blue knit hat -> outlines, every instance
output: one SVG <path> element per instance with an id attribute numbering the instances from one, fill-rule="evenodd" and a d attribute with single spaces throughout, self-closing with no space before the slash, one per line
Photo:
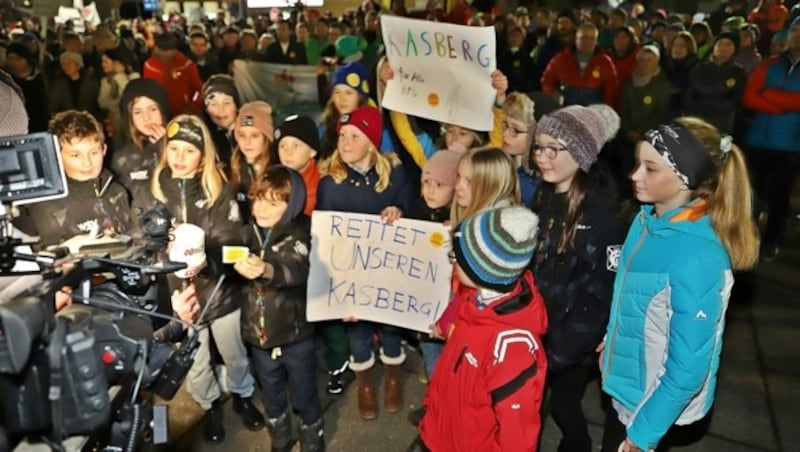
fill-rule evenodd
<path id="1" fill-rule="evenodd" d="M 370 93 L 369 84 L 369 74 L 367 69 L 361 62 L 351 62 L 337 68 L 332 77 L 331 84 L 332 88 L 341 83 L 356 90 L 361 97 L 368 97 Z"/>
<path id="2" fill-rule="evenodd" d="M 509 292 L 528 266 L 535 252 L 539 217 L 525 207 L 501 207 L 479 213 L 464 220 L 455 231 L 453 241 L 453 249 L 458 265 L 477 286 L 500 292 Z"/>

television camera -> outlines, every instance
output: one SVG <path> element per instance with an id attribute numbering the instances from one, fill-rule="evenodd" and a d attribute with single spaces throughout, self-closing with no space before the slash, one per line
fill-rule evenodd
<path id="1" fill-rule="evenodd" d="M 31 273 L 14 271 L 17 261 L 30 261 L 39 265 L 42 280 L 18 295 L 0 304 L 0 450 L 12 449 L 21 441 L 44 443 L 54 450 L 65 450 L 64 442 L 79 437 L 82 450 L 138 450 L 146 440 L 155 444 L 167 442 L 166 407 L 152 405 L 153 394 L 168 400 L 173 397 L 191 365 L 198 346 L 197 334 L 190 335 L 177 350 L 172 344 L 154 340 L 154 319 L 196 327 L 165 313 L 158 312 L 159 288 L 165 275 L 187 267 L 184 263 L 157 262 L 168 243 L 171 218 L 166 208 L 159 206 L 145 213 L 140 220 L 143 241 L 117 255 L 67 255 L 61 250 L 44 254 L 27 253 L 19 249 L 26 242 L 12 233 L 10 206 L 64 197 L 68 189 L 57 141 L 47 132 L 0 139 L 0 277 Z M 69 287 L 72 304 L 56 313 L 55 298 Z"/>

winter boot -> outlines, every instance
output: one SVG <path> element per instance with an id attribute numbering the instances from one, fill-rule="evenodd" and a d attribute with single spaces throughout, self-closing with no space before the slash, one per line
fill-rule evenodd
<path id="1" fill-rule="evenodd" d="M 389 413 L 396 413 L 402 410 L 403 404 L 402 390 L 401 371 L 401 365 L 393 365 L 385 364 L 384 367 L 384 408 Z"/>
<path id="2" fill-rule="evenodd" d="M 216 400 L 205 414 L 204 437 L 205 441 L 213 444 L 220 443 L 225 440 L 225 432 L 223 414 L 223 405 L 220 400 Z"/>
<path id="3" fill-rule="evenodd" d="M 325 450 L 323 420 L 320 416 L 318 420 L 308 425 L 301 425 L 300 430 L 300 438 L 301 452 L 324 452 Z"/>
<path id="4" fill-rule="evenodd" d="M 295 442 L 292 436 L 290 417 L 288 410 L 280 416 L 276 418 L 272 418 L 268 419 L 266 425 L 270 435 L 271 441 L 271 452 L 290 452 Z"/>
<path id="5" fill-rule="evenodd" d="M 356 362 L 352 356 L 350 360 L 350 369 L 355 373 L 358 392 L 358 406 L 361 417 L 365 420 L 371 420 L 377 418 L 378 413 L 373 375 L 373 370 L 375 362 L 375 358 L 373 354 L 366 362 Z"/>

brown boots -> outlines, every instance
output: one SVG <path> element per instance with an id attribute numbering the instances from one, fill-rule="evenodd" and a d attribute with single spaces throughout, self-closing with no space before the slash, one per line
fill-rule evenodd
<path id="1" fill-rule="evenodd" d="M 403 406 L 402 394 L 401 365 L 391 365 L 385 364 L 384 369 L 385 373 L 384 378 L 384 408 L 389 413 L 396 413 L 402 410 Z"/>
<path id="2" fill-rule="evenodd" d="M 369 369 L 354 372 L 356 376 L 358 395 L 358 409 L 363 420 L 372 420 L 377 418 L 377 407 L 373 377 L 373 367 L 367 368 Z"/>
<path id="3" fill-rule="evenodd" d="M 378 413 L 374 382 L 373 379 L 373 368 L 354 372 L 356 376 L 358 395 L 358 409 L 363 420 L 372 420 L 376 418 Z M 403 406 L 402 392 L 401 365 L 384 365 L 385 376 L 384 395 L 384 407 L 387 413 L 396 413 L 402 410 Z"/>

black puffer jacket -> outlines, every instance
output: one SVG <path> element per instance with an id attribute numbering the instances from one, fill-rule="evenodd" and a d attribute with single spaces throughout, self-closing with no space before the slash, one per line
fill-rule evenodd
<path id="1" fill-rule="evenodd" d="M 242 245 L 241 222 L 238 206 L 231 193 L 225 188 L 214 204 L 209 206 L 201 184 L 201 177 L 199 173 L 194 179 L 172 179 L 170 170 L 166 167 L 159 177 L 160 184 L 166 199 L 166 205 L 174 217 L 176 223 L 192 223 L 205 231 L 205 247 L 207 267 L 194 279 L 203 307 L 222 273 L 226 275 L 226 281 L 221 288 L 219 297 L 209 309 L 203 320 L 207 321 L 215 319 L 234 311 L 240 307 L 241 280 L 233 271 L 230 265 L 222 265 L 222 245 Z M 171 290 L 179 289 L 181 281 L 171 276 L 169 280 Z M 186 217 L 184 219 L 182 206 L 185 202 Z"/>
<path id="2" fill-rule="evenodd" d="M 110 172 L 104 169 L 99 178 L 91 181 L 78 181 L 68 178 L 68 197 L 30 205 L 27 211 L 41 239 L 40 243 L 42 247 L 60 243 L 78 234 L 85 234 L 96 224 L 100 233 L 111 228 L 117 233 L 128 234 L 132 230 L 132 225 L 127 194 L 122 186 L 114 181 Z"/>
<path id="3" fill-rule="evenodd" d="M 273 229 L 268 237 L 263 259 L 274 267 L 274 277 L 268 280 L 261 278 L 248 283 L 246 300 L 242 306 L 242 337 L 245 342 L 263 349 L 268 349 L 297 341 L 313 335 L 313 326 L 306 322 L 306 294 L 309 271 L 310 227 L 310 220 L 302 214 L 287 225 Z M 262 251 L 264 231 L 254 224 L 246 227 L 246 236 L 250 250 L 257 255 Z M 260 325 L 263 320 L 263 334 L 260 334 Z"/>
<path id="4" fill-rule="evenodd" d="M 153 199 L 150 190 L 151 178 L 154 170 L 158 163 L 163 145 L 163 139 L 146 146 L 142 151 L 133 143 L 129 142 L 114 153 L 110 167 L 120 184 L 127 190 L 134 220 L 137 220 L 142 213 L 152 206 Z"/>
<path id="5" fill-rule="evenodd" d="M 588 365 L 595 357 L 594 349 L 602 340 L 608 321 L 616 269 L 616 257 L 625 236 L 627 225 L 622 221 L 614 193 L 594 187 L 588 187 L 574 241 L 573 247 L 561 255 L 556 254 L 568 206 L 566 194 L 555 194 L 551 184 L 543 184 L 535 210 L 540 219 L 539 232 L 539 246 L 532 262 L 536 283 L 545 301 L 548 313 L 549 325 L 545 341 L 549 371 L 556 372 L 567 367 L 578 365 Z"/>

